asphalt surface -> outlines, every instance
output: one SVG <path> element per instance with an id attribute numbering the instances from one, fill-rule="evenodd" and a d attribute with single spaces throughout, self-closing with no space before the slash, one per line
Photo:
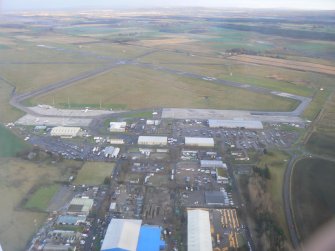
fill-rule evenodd
<path id="1" fill-rule="evenodd" d="M 293 212 L 292 208 L 291 199 L 291 180 L 293 168 L 295 163 L 298 158 L 298 155 L 293 155 L 286 169 L 284 174 L 283 189 L 283 193 L 284 207 L 286 220 L 289 231 L 292 244 L 295 249 L 299 248 L 300 244 L 300 241 L 297 232 L 296 226 L 294 222 Z"/>

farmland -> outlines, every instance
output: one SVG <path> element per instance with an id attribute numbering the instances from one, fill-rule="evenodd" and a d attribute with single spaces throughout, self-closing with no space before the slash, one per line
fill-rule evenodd
<path id="1" fill-rule="evenodd" d="M 334 188 L 335 170 L 335 163 L 333 162 L 316 158 L 310 159 L 303 159 L 297 162 L 294 168 L 292 187 L 293 205 L 295 218 L 301 238 L 305 240 L 320 227 L 332 219 L 335 211 L 334 197 L 335 186 Z"/>
<path id="2" fill-rule="evenodd" d="M 104 181 L 106 177 L 110 177 L 112 175 L 114 167 L 114 163 L 106 163 L 102 162 L 100 163 L 86 162 L 82 167 L 77 176 L 74 182 L 75 184 L 80 185 L 99 185 L 103 184 Z"/>
<path id="3" fill-rule="evenodd" d="M 27 196 L 27 192 L 45 182 L 50 182 L 61 177 L 60 170 L 51 166 L 43 164 L 36 164 L 18 159 L 6 159 L 0 158 L 0 191 L 0 195 L 2 199 L 2 208 L 0 214 L 1 224 L 0 233 L 1 245 L 6 250 L 18 251 L 23 250 L 26 244 L 34 233 L 44 221 L 47 215 L 43 213 L 24 211 L 18 208 L 22 201 Z"/>

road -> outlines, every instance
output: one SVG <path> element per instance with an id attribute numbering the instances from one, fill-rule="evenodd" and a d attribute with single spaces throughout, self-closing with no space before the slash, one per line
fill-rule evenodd
<path id="1" fill-rule="evenodd" d="M 295 225 L 293 213 L 291 201 L 291 180 L 293 168 L 295 163 L 298 159 L 298 155 L 293 155 L 286 169 L 284 174 L 283 189 L 283 193 L 284 207 L 286 220 L 289 231 L 292 244 L 295 249 L 299 248 L 300 246 L 300 241 L 297 232 L 296 225 Z"/>

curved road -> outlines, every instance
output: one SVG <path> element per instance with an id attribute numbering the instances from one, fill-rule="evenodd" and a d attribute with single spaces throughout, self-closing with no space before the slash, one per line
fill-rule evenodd
<path id="1" fill-rule="evenodd" d="M 298 155 L 293 155 L 286 169 L 285 169 L 283 185 L 283 194 L 284 208 L 286 220 L 290 235 L 292 244 L 295 249 L 299 248 L 300 244 L 300 241 L 297 232 L 296 226 L 294 220 L 293 211 L 291 203 L 291 181 L 292 173 L 294 165 L 298 158 Z"/>

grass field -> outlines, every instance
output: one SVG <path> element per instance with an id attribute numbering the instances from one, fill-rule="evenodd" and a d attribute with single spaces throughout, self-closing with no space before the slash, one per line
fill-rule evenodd
<path id="1" fill-rule="evenodd" d="M 55 195 L 59 188 L 59 185 L 55 184 L 50 185 L 41 187 L 33 193 L 24 206 L 24 208 L 29 209 L 41 211 L 46 211 L 47 208 L 53 196 Z"/>
<path id="2" fill-rule="evenodd" d="M 206 81 L 182 77 L 133 66 L 124 66 L 102 75 L 88 81 L 82 81 L 77 84 L 46 95 L 41 97 L 34 98 L 31 103 L 36 104 L 51 104 L 54 99 L 56 105 L 67 103 L 67 96 L 71 102 L 78 104 L 83 103 L 94 103 L 99 104 L 100 100 L 104 105 L 126 105 L 127 109 L 132 109 L 158 107 L 200 108 L 231 109 L 273 110 L 282 111 L 292 110 L 297 105 L 295 101 L 287 99 L 248 91 L 216 84 Z M 92 97 L 92 91 L 96 94 Z M 272 103 L 270 108 L 268 103 Z"/>
<path id="3" fill-rule="evenodd" d="M 331 134 L 326 134 L 318 132 L 313 132 L 308 141 L 306 146 L 308 150 L 312 151 L 314 153 L 322 155 L 326 155 L 330 156 L 335 157 L 335 150 L 334 152 L 335 146 L 335 135 Z"/>
<path id="4" fill-rule="evenodd" d="M 5 123 L 12 122 L 16 120 L 24 114 L 20 111 L 12 107 L 9 103 L 10 99 L 13 89 L 13 87 L 1 80 L 0 81 L 0 122 Z"/>
<path id="5" fill-rule="evenodd" d="M 53 166 L 42 164 L 34 164 L 34 163 L 17 159 L 0 158 L 0 196 L 2 200 L 0 214 L 0 236 L 1 244 L 4 250 L 19 251 L 24 250 L 25 245 L 31 238 L 35 231 L 37 231 L 46 218 L 47 214 L 21 210 L 17 210 L 17 208 L 22 201 L 27 195 L 27 192 L 33 188 L 45 182 L 51 182 L 61 177 L 61 168 L 56 168 Z"/>
<path id="6" fill-rule="evenodd" d="M 22 139 L 19 138 L 11 132 L 11 131 L 0 124 L 0 157 L 12 157 L 16 155 L 18 153 L 29 148 L 29 145 L 25 143 Z"/>
<path id="7" fill-rule="evenodd" d="M 226 59 L 210 58 L 186 55 L 176 53 L 160 52 L 143 58 L 141 61 L 156 64 L 161 64 L 169 68 L 218 78 L 263 87 L 268 89 L 290 93 L 305 96 L 311 96 L 314 88 L 307 80 L 306 73 L 272 66 L 263 66 L 244 63 Z"/>
<path id="8" fill-rule="evenodd" d="M 314 158 L 312 159 L 304 159 L 297 162 L 294 168 L 292 187 L 292 197 L 294 213 L 299 232 L 302 239 L 306 239 L 321 226 L 333 218 L 335 213 L 335 185 L 334 181 L 335 177 L 335 162 Z"/>
<path id="9" fill-rule="evenodd" d="M 274 211 L 276 219 L 281 227 L 285 232 L 287 239 L 289 236 L 289 234 L 286 222 L 283 201 L 282 193 L 283 181 L 284 174 L 289 158 L 287 154 L 281 151 L 269 151 L 268 154 L 262 156 L 258 164 L 259 167 L 264 167 L 267 165 L 270 171 L 271 178 L 268 182 L 269 191 L 271 195 L 271 199 L 273 204 Z"/>
<path id="10" fill-rule="evenodd" d="M 108 177 L 112 175 L 115 164 L 114 163 L 96 162 L 86 162 L 81 169 L 78 174 L 74 182 L 74 184 L 81 185 L 83 184 L 88 185 L 99 185 L 103 183 L 105 178 Z"/>
<path id="11" fill-rule="evenodd" d="M 63 80 L 65 80 L 78 75 L 84 72 L 91 71 L 99 67 L 102 67 L 102 65 L 92 64 L 31 64 L 9 65 L 2 65 L 0 69 L 0 75 L 12 83 L 16 88 L 16 93 L 23 93 Z"/>

